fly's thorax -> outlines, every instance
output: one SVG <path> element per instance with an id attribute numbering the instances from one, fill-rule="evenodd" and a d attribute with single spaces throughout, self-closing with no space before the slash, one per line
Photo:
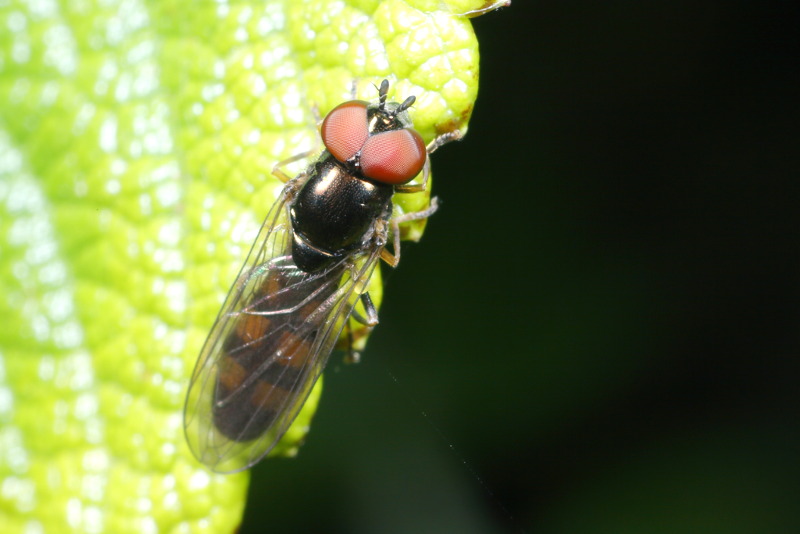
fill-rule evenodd
<path id="1" fill-rule="evenodd" d="M 290 207 L 291 222 L 294 234 L 293 256 L 298 267 L 308 272 L 313 272 L 329 265 L 331 261 L 362 246 L 365 238 L 379 218 L 389 216 L 392 196 L 394 190 L 393 186 L 369 180 L 354 173 L 345 165 L 327 152 L 313 166 L 307 180 L 295 196 Z"/>

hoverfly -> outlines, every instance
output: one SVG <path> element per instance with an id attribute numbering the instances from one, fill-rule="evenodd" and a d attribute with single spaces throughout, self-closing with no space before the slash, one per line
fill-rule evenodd
<path id="1" fill-rule="evenodd" d="M 437 209 L 435 197 L 426 210 L 392 217 L 392 194 L 425 191 L 429 172 L 428 155 L 444 143 L 462 136 L 458 130 L 439 136 L 427 146 L 413 127 L 407 111 L 416 99 L 412 95 L 401 103 L 387 102 L 389 81 L 382 81 L 377 103 L 354 100 L 342 103 L 327 114 L 320 128 L 325 149 L 316 161 L 293 180 L 279 169 L 281 165 L 308 156 L 303 154 L 275 166 L 273 173 L 286 184 L 265 220 L 238 277 L 231 288 L 198 358 L 188 391 L 183 424 L 190 449 L 200 461 L 216 472 L 236 472 L 254 465 L 276 445 L 297 416 L 322 371 L 350 315 L 370 327 L 377 324 L 377 313 L 366 288 L 380 258 L 395 267 L 399 259 L 399 224 L 428 217 Z M 366 317 L 352 311 L 359 300 L 363 303 Z M 420 184 L 407 184 L 422 171 Z M 391 240 L 394 253 L 386 248 Z"/>

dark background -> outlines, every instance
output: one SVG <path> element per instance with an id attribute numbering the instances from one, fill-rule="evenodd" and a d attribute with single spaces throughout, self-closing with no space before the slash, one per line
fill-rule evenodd
<path id="1" fill-rule="evenodd" d="M 473 20 L 483 53 L 480 92 L 467 139 L 434 155 L 435 192 L 443 202 L 421 243 L 405 246 L 402 265 L 388 277 L 381 319 L 359 366 L 332 364 L 312 431 L 298 458 L 266 461 L 255 468 L 242 532 L 456 533 L 530 532 L 541 533 L 779 533 L 800 531 L 800 468 L 798 324 L 800 117 L 797 47 L 800 33 L 796 8 L 765 2 L 687 1 L 516 2 L 509 8 Z"/>

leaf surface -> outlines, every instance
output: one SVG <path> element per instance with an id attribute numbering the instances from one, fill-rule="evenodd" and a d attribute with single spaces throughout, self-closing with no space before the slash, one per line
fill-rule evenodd
<path id="1" fill-rule="evenodd" d="M 427 143 L 442 132 L 465 129 L 477 94 L 478 48 L 468 17 L 489 6 L 477 1 L 264 0 L 257 2 L 220 1 L 0 0 L 0 334 L 0 532 L 233 532 L 241 519 L 248 474 L 228 476 L 211 474 L 190 455 L 182 434 L 182 410 L 188 379 L 208 330 L 281 184 L 270 173 L 275 162 L 319 147 L 316 119 L 353 94 L 373 100 L 375 84 L 385 77 L 392 82 L 390 100 L 417 95 L 411 118 Z M 317 388 L 277 452 L 292 455 L 307 430 L 321 390 Z M 426 195 L 408 195 L 397 210 L 418 210 L 428 202 Z M 418 239 L 423 223 L 405 227 L 403 236 Z"/>

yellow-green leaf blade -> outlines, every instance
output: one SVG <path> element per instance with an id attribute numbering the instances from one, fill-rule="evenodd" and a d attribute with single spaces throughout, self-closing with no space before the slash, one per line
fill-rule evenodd
<path id="1" fill-rule="evenodd" d="M 465 129 L 477 91 L 477 46 L 468 20 L 458 14 L 482 8 L 482 2 L 328 1 L 164 2 L 29 2 L 18 0 L 0 4 L 0 118 L 0 315 L 4 323 L 0 338 L 0 531 L 148 532 L 233 531 L 242 513 L 247 475 L 211 475 L 189 453 L 182 435 L 182 405 L 192 366 L 215 315 L 280 185 L 269 173 L 275 162 L 318 145 L 316 118 L 355 92 L 362 98 L 374 98 L 373 84 L 385 76 L 393 82 L 390 97 L 418 96 L 411 117 L 427 141 L 448 130 Z M 290 455 L 306 432 L 319 393 L 317 389 L 279 452 Z M 428 195 L 410 195 L 397 209 L 411 211 L 426 205 Z M 418 239 L 422 223 L 405 229 L 409 236 Z"/>

